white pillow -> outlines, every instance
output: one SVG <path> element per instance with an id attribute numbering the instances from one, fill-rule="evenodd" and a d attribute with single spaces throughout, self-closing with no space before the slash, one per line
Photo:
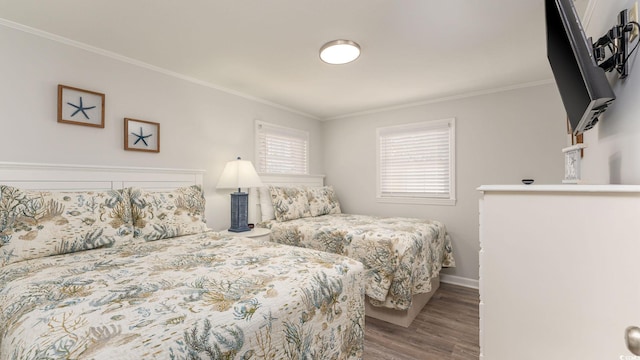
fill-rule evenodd
<path id="1" fill-rule="evenodd" d="M 64 192 L 27 190 L 0 185 L 0 267 L 20 261 L 104 247 L 110 247 L 119 242 L 123 243 L 131 240 L 132 226 L 132 215 L 128 191 L 118 190 Z"/>
<path id="2" fill-rule="evenodd" d="M 202 189 L 199 184 L 170 190 L 149 190 L 134 188 L 128 188 L 134 227 L 134 238 L 143 238 L 146 242 L 186 235 L 197 234 L 208 231 L 204 214 L 206 201 Z"/>
<path id="3" fill-rule="evenodd" d="M 264 222 L 276 219 L 273 205 L 272 200 L 268 186 L 264 186 L 259 188 L 259 197 L 261 213 L 261 221 Z"/>
<path id="4" fill-rule="evenodd" d="M 275 215 L 277 221 L 285 221 L 297 219 L 305 217 L 310 217 L 311 215 L 307 192 L 305 186 L 296 186 L 278 187 L 270 186 L 269 189 L 272 199 L 273 207 Z"/>
<path id="5" fill-rule="evenodd" d="M 325 186 L 321 187 L 307 187 L 307 195 L 309 202 L 311 216 L 319 216 L 329 214 L 341 214 L 340 204 L 332 186 Z"/>

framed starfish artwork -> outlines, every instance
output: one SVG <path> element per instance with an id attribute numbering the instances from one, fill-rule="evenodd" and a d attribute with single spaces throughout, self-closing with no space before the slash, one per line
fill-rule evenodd
<path id="1" fill-rule="evenodd" d="M 153 152 L 160 152 L 160 123 L 128 118 L 124 118 L 124 149 L 127 150 Z"/>
<path id="2" fill-rule="evenodd" d="M 103 128 L 105 127 L 105 94 L 100 93 L 63 85 L 58 85 L 58 122 Z"/>

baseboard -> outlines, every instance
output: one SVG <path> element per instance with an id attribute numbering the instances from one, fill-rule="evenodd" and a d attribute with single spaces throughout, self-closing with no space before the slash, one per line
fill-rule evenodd
<path id="1" fill-rule="evenodd" d="M 475 289 L 479 289 L 479 281 L 475 279 L 471 279 L 457 276 L 440 273 L 440 280 L 442 283 L 446 283 Z"/>

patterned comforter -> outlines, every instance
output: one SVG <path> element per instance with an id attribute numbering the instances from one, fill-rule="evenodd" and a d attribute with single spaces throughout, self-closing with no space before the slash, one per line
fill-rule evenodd
<path id="1" fill-rule="evenodd" d="M 386 218 L 360 215 L 336 214 L 319 216 L 303 218 L 281 222 L 274 220 L 259 224 L 271 229 L 271 241 L 344 255 L 363 263 L 367 271 L 365 276 L 366 292 L 372 305 L 401 310 L 409 309 L 413 295 L 431 291 L 431 279 L 438 276 L 442 267 L 455 267 L 450 238 L 443 224 L 437 221 L 407 218 Z"/>
<path id="2" fill-rule="evenodd" d="M 358 359 L 362 357 L 364 333 L 364 296 L 362 264 L 341 256 L 244 238 L 219 238 L 215 232 L 150 242 L 132 242 L 115 247 L 22 261 L 0 268 L 0 359 L 302 359 Z"/>

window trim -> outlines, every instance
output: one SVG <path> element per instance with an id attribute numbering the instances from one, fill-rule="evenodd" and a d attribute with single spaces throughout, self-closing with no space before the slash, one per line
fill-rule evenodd
<path id="1" fill-rule="evenodd" d="M 380 127 L 376 128 L 376 202 L 385 203 L 410 204 L 439 205 L 443 205 L 452 206 L 456 204 L 455 149 L 455 118 L 448 118 L 446 119 L 434 120 L 400 125 Z M 381 158 L 381 150 L 380 146 L 381 140 L 381 133 L 392 131 L 404 132 L 417 129 L 441 128 L 443 124 L 447 124 L 450 128 L 449 133 L 450 158 L 449 165 L 449 194 L 444 196 L 437 196 L 425 194 L 424 196 L 408 195 L 404 196 L 400 195 L 383 195 L 381 192 Z"/>
<path id="2" fill-rule="evenodd" d="M 258 174 L 273 175 L 310 175 L 310 135 L 308 131 L 298 129 L 266 122 L 259 120 L 255 120 L 254 131 L 254 140 L 255 166 Z M 306 143 L 305 164 L 305 168 L 306 172 L 304 173 L 264 172 L 260 170 L 262 166 L 260 152 L 260 126 L 265 126 L 274 129 L 279 129 L 286 133 L 298 135 L 300 139 L 304 139 Z"/>

